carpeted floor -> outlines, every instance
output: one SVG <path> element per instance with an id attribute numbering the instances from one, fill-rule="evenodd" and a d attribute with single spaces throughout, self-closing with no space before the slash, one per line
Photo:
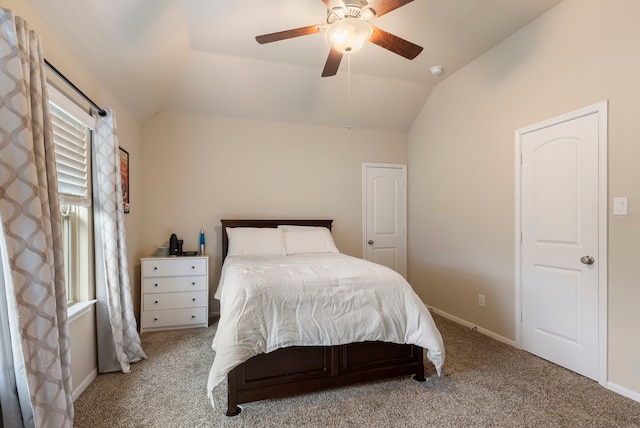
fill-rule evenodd
<path id="1" fill-rule="evenodd" d="M 210 347 L 216 325 L 209 328 L 146 333 L 141 335 L 143 346 L 149 359 L 133 365 L 131 373 L 100 375 L 75 402 L 75 427 L 401 427 L 640 427 L 640 404 L 603 388 L 597 383 L 437 316 L 435 320 L 443 336 L 446 351 L 445 374 L 438 379 L 431 363 L 427 364 L 427 382 L 419 383 L 408 377 L 371 383 L 284 399 L 247 403 L 239 416 L 230 418 L 223 415 L 226 391 L 222 387 L 215 390 L 217 409 L 211 407 L 206 396 L 206 381 L 214 354 Z"/>

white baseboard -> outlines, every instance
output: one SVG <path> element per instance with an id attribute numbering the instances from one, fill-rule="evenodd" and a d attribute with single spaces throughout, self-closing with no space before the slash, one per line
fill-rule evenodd
<path id="1" fill-rule="evenodd" d="M 452 315 L 433 307 L 429 307 L 429 310 L 436 314 L 463 326 L 473 329 L 494 339 L 512 346 L 516 347 L 515 341 L 504 337 L 493 332 L 477 326 L 467 321 Z M 637 402 L 640 402 L 640 393 L 633 391 L 611 382 L 607 382 L 603 387 L 614 392 Z"/>
<path id="2" fill-rule="evenodd" d="M 81 394 L 97 376 L 97 369 L 94 369 L 78 386 L 78 387 L 73 391 L 72 396 L 74 403 L 76 400 Z"/>
<path id="3" fill-rule="evenodd" d="M 492 338 L 496 340 L 507 344 L 511 346 L 516 347 L 515 341 L 507 338 L 489 330 L 479 327 L 474 324 L 445 312 L 436 308 L 430 307 L 428 309 L 436 314 L 443 317 L 456 323 L 477 331 L 480 333 Z"/>
<path id="4" fill-rule="evenodd" d="M 611 382 L 607 382 L 606 388 L 616 393 L 640 403 L 640 393 L 633 391 Z"/>

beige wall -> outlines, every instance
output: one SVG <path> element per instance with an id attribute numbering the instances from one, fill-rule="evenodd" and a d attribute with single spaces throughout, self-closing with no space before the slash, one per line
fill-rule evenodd
<path id="1" fill-rule="evenodd" d="M 150 255 L 157 246 L 166 244 L 170 233 L 176 233 L 185 240 L 185 249 L 196 249 L 199 229 L 204 226 L 211 260 L 211 292 L 215 290 L 219 273 L 220 232 L 219 219 L 226 217 L 333 217 L 337 244 L 346 253 L 361 256 L 361 162 L 409 163 L 409 278 L 419 294 L 430 305 L 507 338 L 514 339 L 514 129 L 604 100 L 609 100 L 609 195 L 629 197 L 629 216 L 609 218 L 609 380 L 620 387 L 640 395 L 640 343 L 634 334 L 640 315 L 633 304 L 640 301 L 636 263 L 639 256 L 640 214 L 634 207 L 640 196 L 640 147 L 634 139 L 640 96 L 640 28 L 636 23 L 640 8 L 638 0 L 568 0 L 484 55 L 437 86 L 409 134 L 383 133 L 162 113 L 156 115 L 141 128 L 130 115 L 119 106 L 74 56 L 21 0 L 0 0 L 0 4 L 26 18 L 44 41 L 45 56 L 100 105 L 116 109 L 121 145 L 131 153 L 131 213 L 125 216 L 134 301 L 139 312 L 139 258 Z M 95 360 L 92 315 L 83 315 L 72 328 L 73 358 Z M 74 364 L 74 388 L 83 380 L 90 365 Z M 477 294 L 486 294 L 487 309 L 477 307 Z"/>
<path id="2" fill-rule="evenodd" d="M 637 136 L 640 95 L 640 25 L 640 3 L 636 0 L 567 0 L 438 85 L 425 105 L 409 136 L 409 279 L 423 299 L 433 307 L 515 341 L 514 281 L 514 131 L 519 128 L 605 100 L 609 100 L 609 200 L 617 196 L 629 196 L 629 216 L 609 217 L 608 354 L 609 379 L 613 388 L 640 397 L 640 345 L 636 329 L 640 322 L 640 312 L 636 307 L 640 299 L 640 279 L 637 268 L 640 255 L 640 211 L 637 207 L 640 200 L 640 147 Z M 486 295 L 486 309 L 477 306 L 477 294 Z"/>
<path id="3" fill-rule="evenodd" d="M 130 185 L 132 195 L 142 194 L 140 187 L 142 171 L 140 164 L 140 148 L 141 130 L 139 124 L 103 89 L 98 81 L 83 66 L 82 59 L 75 56 L 52 32 L 33 10 L 22 1 L 16 0 L 0 0 L 0 7 L 11 9 L 17 15 L 23 17 L 42 39 L 45 57 L 77 86 L 99 105 L 104 108 L 111 108 L 115 111 L 119 128 L 120 146 L 130 151 L 131 172 Z M 96 355 L 95 316 L 93 309 L 89 314 L 85 314 L 74 321 L 70 327 L 72 354 L 72 374 L 74 391 L 97 367 Z M 134 204 L 131 214 L 125 215 L 130 276 L 136 275 L 134 268 L 140 252 L 138 233 L 142 219 L 141 210 Z"/>
<path id="4" fill-rule="evenodd" d="M 406 134 L 341 129 L 204 116 L 190 116 L 164 112 L 157 115 L 143 126 L 143 194 L 131 193 L 135 202 L 142 198 L 144 222 L 141 229 L 141 246 L 143 255 L 150 256 L 157 246 L 167 245 L 170 234 L 175 233 L 184 241 L 184 250 L 197 250 L 199 230 L 204 227 L 207 241 L 207 251 L 211 256 L 211 295 L 216 291 L 220 268 L 221 234 L 220 218 L 334 218 L 334 234 L 337 246 L 346 254 L 362 256 L 362 188 L 362 162 L 407 163 Z M 218 311 L 217 301 L 213 301 L 212 310 Z"/>
<path id="5" fill-rule="evenodd" d="M 74 397 L 79 396 L 78 388 L 83 381 L 83 388 L 89 385 L 87 381 L 91 379 L 96 372 L 97 368 L 97 351 L 95 335 L 96 335 L 96 320 L 94 311 L 89 311 L 70 323 L 71 350 L 72 374 Z"/>

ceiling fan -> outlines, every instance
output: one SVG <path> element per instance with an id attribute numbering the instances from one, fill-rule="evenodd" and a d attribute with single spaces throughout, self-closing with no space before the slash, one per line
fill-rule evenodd
<path id="1" fill-rule="evenodd" d="M 371 42 L 392 52 L 411 60 L 417 56 L 424 48 L 369 24 L 370 19 L 381 16 L 413 1 L 412 0 L 322 0 L 328 10 L 327 20 L 326 24 L 319 24 L 257 36 L 256 39 L 258 43 L 263 44 L 306 35 L 318 33 L 324 31 L 325 37 L 331 46 L 329 54 L 322 73 L 322 77 L 326 77 L 336 75 L 342 58 L 344 54 L 354 52 L 358 49 L 367 41 Z"/>

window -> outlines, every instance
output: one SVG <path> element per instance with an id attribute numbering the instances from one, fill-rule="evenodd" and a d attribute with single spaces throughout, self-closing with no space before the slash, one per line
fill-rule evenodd
<path id="1" fill-rule="evenodd" d="M 49 86 L 50 104 L 58 180 L 58 187 L 61 209 L 62 233 L 67 291 L 67 301 L 70 306 L 75 303 L 92 299 L 94 294 L 92 261 L 93 257 L 90 154 L 92 131 L 94 120 L 91 116 L 50 85 Z"/>

